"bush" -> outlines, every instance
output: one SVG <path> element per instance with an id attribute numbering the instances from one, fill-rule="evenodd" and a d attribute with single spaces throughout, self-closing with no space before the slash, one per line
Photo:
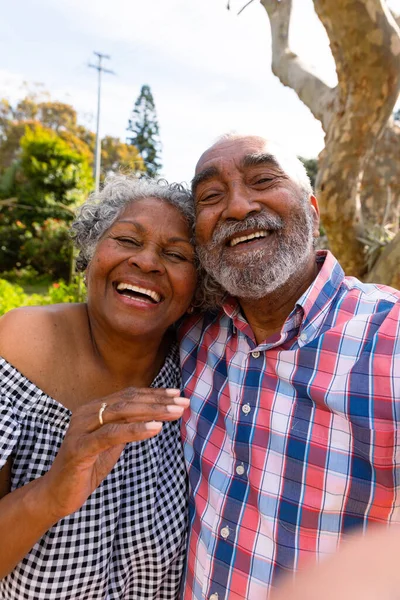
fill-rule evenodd
<path id="1" fill-rule="evenodd" d="M 32 233 L 28 231 L 24 224 L 17 220 L 11 223 L 4 223 L 4 219 L 2 219 L 0 214 L 0 271 L 7 271 L 19 266 L 20 256 L 20 249 L 29 238 L 32 237 Z"/>
<path id="2" fill-rule="evenodd" d="M 34 305 L 38 305 L 49 304 L 46 301 L 44 296 L 38 294 L 26 295 L 23 288 L 16 284 L 13 284 L 3 279 L 0 279 L 0 315 L 1 315 L 10 310 L 21 306 Z"/>
<path id="3" fill-rule="evenodd" d="M 24 306 L 45 305 L 68 302 L 78 302 L 82 300 L 82 286 L 81 281 L 78 277 L 75 283 L 68 285 L 62 280 L 49 286 L 47 293 L 43 295 L 39 294 L 26 294 L 21 286 L 9 282 L 4 279 L 0 279 L 0 316 L 12 309 Z"/>
<path id="4" fill-rule="evenodd" d="M 45 302 L 48 304 L 81 302 L 83 300 L 82 295 L 83 297 L 83 284 L 80 283 L 80 276 L 78 276 L 75 282 L 71 284 L 67 284 L 62 280 L 58 282 L 54 283 L 48 288 L 48 292 L 47 297 L 49 298 L 49 302 Z"/>
<path id="5" fill-rule="evenodd" d="M 25 289 L 27 287 L 39 287 L 47 288 L 51 283 L 51 278 L 46 274 L 39 275 L 39 274 L 31 265 L 26 267 L 14 268 L 7 271 L 0 272 L 0 278 L 4 279 L 11 283 L 16 283 Z"/>
<path id="6" fill-rule="evenodd" d="M 41 276 L 45 275 L 51 280 L 68 279 L 69 275 L 72 245 L 69 235 L 69 226 L 62 220 L 50 218 L 41 223 L 32 223 L 32 228 L 28 229 L 23 223 L 18 220 L 11 224 L 0 227 L 0 272 L 30 267 Z"/>
<path id="7" fill-rule="evenodd" d="M 47 274 L 53 279 L 68 279 L 69 275 L 72 246 L 72 242 L 69 236 L 69 226 L 63 221 L 56 219 L 49 218 L 41 225 L 34 223 L 34 235 L 21 246 L 19 260 L 23 265 L 30 266 L 40 274 Z"/>

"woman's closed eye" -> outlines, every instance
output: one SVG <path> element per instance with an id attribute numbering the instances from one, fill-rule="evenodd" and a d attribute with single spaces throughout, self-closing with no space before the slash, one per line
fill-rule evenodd
<path id="1" fill-rule="evenodd" d="M 168 257 L 176 262 L 186 261 L 189 260 L 188 257 L 183 254 L 179 252 L 173 251 L 168 251 L 168 250 L 163 253 Z"/>
<path id="2" fill-rule="evenodd" d="M 136 246 L 140 246 L 141 245 L 139 241 L 136 239 L 131 237 L 123 236 L 119 236 L 115 238 L 119 243 L 132 245 Z"/>

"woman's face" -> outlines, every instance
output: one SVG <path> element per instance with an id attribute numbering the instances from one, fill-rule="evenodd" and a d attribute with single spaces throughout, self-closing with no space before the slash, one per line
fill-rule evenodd
<path id="1" fill-rule="evenodd" d="M 184 218 L 176 208 L 155 198 L 150 197 L 131 202 L 100 240 L 87 270 L 88 304 L 91 317 L 122 334 L 139 335 L 162 336 L 169 326 L 181 317 L 188 308 L 195 289 L 197 277 L 194 262 L 194 250 L 190 242 L 190 234 L 188 226 Z"/>

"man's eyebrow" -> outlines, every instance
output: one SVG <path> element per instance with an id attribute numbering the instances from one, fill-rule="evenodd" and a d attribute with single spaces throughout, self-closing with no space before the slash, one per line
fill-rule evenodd
<path id="1" fill-rule="evenodd" d="M 191 182 L 192 194 L 194 195 L 197 188 L 199 184 L 209 180 L 219 175 L 219 171 L 217 167 L 212 166 L 207 168 L 195 175 Z"/>
<path id="2" fill-rule="evenodd" d="M 244 157 L 241 162 L 241 166 L 244 168 L 248 167 L 271 164 L 277 168 L 281 168 L 275 156 L 271 154 L 267 153 L 256 153 L 254 154 L 249 154 Z"/>

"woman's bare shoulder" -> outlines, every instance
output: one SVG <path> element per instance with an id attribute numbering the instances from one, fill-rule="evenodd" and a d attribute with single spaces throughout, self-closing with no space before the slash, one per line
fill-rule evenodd
<path id="1" fill-rule="evenodd" d="M 82 312 L 86 310 L 83 304 L 55 304 L 57 305 L 23 307 L 12 310 L 8 312 L 0 318 L 0 355 L 20 370 L 24 372 L 24 366 L 28 361 L 28 365 L 37 364 L 46 360 L 48 356 L 53 356 L 58 345 L 67 344 L 74 327 L 82 318 Z"/>

